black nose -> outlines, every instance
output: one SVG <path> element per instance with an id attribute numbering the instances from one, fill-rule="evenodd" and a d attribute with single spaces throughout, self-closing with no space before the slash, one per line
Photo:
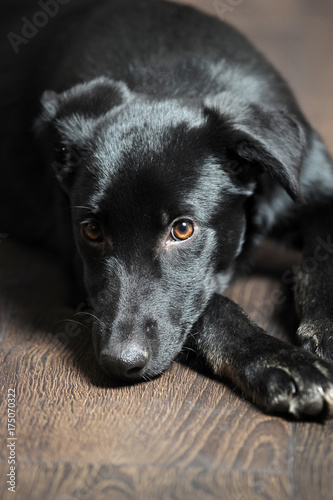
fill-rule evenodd
<path id="1" fill-rule="evenodd" d="M 146 349 L 138 344 L 133 342 L 120 345 L 112 349 L 108 348 L 103 350 L 100 355 L 100 365 L 107 373 L 115 375 L 122 378 L 140 378 L 144 372 L 144 370 L 148 363 L 149 359 L 149 354 Z"/>

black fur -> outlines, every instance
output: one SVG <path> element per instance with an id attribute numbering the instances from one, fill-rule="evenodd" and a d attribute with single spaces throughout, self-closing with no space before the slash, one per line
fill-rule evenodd
<path id="1" fill-rule="evenodd" d="M 124 378 L 148 378 L 163 372 L 186 345 L 197 351 L 218 375 L 230 377 L 255 402 L 270 411 L 290 412 L 296 416 L 317 415 L 324 418 L 333 414 L 333 366 L 328 360 L 333 360 L 332 240 L 333 163 L 320 138 L 307 122 L 283 79 L 241 35 L 224 23 L 187 7 L 155 0 L 72 0 L 68 2 L 45 1 L 49 9 L 60 9 L 35 35 L 27 38 L 26 19 L 34 19 L 36 4 L 29 1 L 15 2 L 16 10 L 8 0 L 2 2 L 2 50 L 4 67 L 1 73 L 1 143 L 0 232 L 54 249 L 66 264 L 72 283 L 79 288 L 82 279 L 97 319 L 92 332 L 96 357 L 104 371 Z M 301 323 L 295 338 L 300 347 L 294 347 L 270 337 L 248 319 L 236 305 L 221 295 L 234 275 L 248 263 L 253 248 L 268 235 L 302 250 L 305 258 L 314 258 L 318 269 L 312 274 L 299 267 L 294 293 Z M 178 223 L 181 231 L 193 231 L 186 240 L 177 239 Z"/>

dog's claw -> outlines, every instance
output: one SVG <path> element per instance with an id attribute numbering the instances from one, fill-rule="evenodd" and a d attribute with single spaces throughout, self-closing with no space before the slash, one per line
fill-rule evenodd
<path id="1" fill-rule="evenodd" d="M 320 321 L 306 322 L 301 324 L 297 330 L 296 337 L 298 341 L 298 345 L 304 349 L 313 353 L 320 357 L 332 360 L 333 362 L 333 320 L 324 318 Z"/>
<path id="2" fill-rule="evenodd" d="M 308 361 L 307 363 L 299 364 L 295 363 L 294 367 L 269 367 L 264 370 L 261 375 L 261 381 L 259 385 L 259 391 L 254 398 L 256 403 L 263 407 L 268 413 L 289 413 L 298 418 L 315 417 L 324 419 L 333 417 L 333 366 L 328 362 L 314 357 L 310 355 L 312 363 Z"/>

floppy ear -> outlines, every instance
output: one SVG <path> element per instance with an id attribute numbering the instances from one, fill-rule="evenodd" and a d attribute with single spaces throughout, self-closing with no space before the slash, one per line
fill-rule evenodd
<path id="1" fill-rule="evenodd" d="M 93 131 L 99 119 L 114 108 L 132 99 L 132 94 L 124 83 L 114 81 L 105 77 L 100 77 L 89 82 L 77 85 L 59 94 L 53 91 L 45 91 L 41 99 L 42 111 L 34 126 L 39 134 L 47 134 L 53 150 L 53 159 L 51 163 L 58 178 L 66 190 L 70 187 L 72 174 L 82 163 L 84 152 L 92 137 Z"/>
<path id="2" fill-rule="evenodd" d="M 305 150 L 305 133 L 296 119 L 284 110 L 265 108 L 256 104 L 243 101 L 227 92 L 205 100 L 205 110 L 214 140 L 218 142 L 224 147 L 231 150 L 241 159 L 245 160 L 251 164 L 259 166 L 261 171 L 266 171 L 279 181 L 294 201 L 302 202 L 303 198 L 300 189 L 300 172 Z"/>

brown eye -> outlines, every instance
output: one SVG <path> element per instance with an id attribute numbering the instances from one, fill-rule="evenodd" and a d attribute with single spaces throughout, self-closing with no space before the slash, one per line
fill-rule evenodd
<path id="1" fill-rule="evenodd" d="M 92 220 L 93 221 L 86 222 L 81 224 L 81 234 L 84 238 L 93 243 L 99 243 L 103 241 L 103 232 L 100 224 L 96 221 Z"/>
<path id="2" fill-rule="evenodd" d="M 171 232 L 173 239 L 177 241 L 183 241 L 189 239 L 192 235 L 194 231 L 194 226 L 192 222 L 188 220 L 178 220 L 174 225 Z"/>

